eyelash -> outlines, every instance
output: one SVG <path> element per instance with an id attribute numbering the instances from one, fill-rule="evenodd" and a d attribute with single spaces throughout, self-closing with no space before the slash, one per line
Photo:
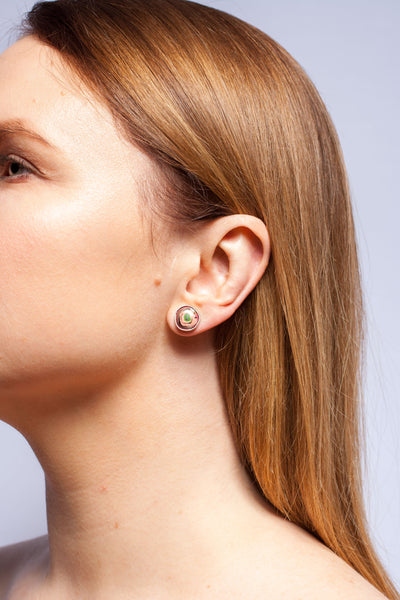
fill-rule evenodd
<path id="1" fill-rule="evenodd" d="M 21 168 L 26 172 L 23 174 L 14 174 L 10 175 L 0 174 L 0 181 L 24 180 L 30 175 L 34 172 L 32 167 L 25 160 L 12 155 L 4 156 L 0 156 L 0 173 L 6 172 L 8 167 L 12 164 L 18 165 L 20 170 Z"/>

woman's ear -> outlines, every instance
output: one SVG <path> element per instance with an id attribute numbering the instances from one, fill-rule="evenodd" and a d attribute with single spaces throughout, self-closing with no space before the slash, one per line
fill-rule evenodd
<path id="1" fill-rule="evenodd" d="M 229 318 L 254 288 L 262 276 L 268 264 L 270 255 L 270 240 L 266 225 L 259 219 L 250 215 L 238 214 L 219 218 L 206 224 L 198 235 L 197 245 L 198 251 L 197 256 L 193 255 L 194 262 L 191 276 L 180 283 L 176 296 L 168 314 L 168 322 L 172 330 L 183 335 L 193 335 L 211 329 Z M 192 306 L 199 313 L 200 319 L 198 325 L 191 331 L 182 331 L 177 327 L 175 319 L 177 310 L 183 306 Z"/>

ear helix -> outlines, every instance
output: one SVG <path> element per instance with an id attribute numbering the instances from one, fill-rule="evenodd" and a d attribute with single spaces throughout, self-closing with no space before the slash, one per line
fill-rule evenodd
<path id="1" fill-rule="evenodd" d="M 199 324 L 200 320 L 200 316 L 196 309 L 188 305 L 186 305 L 181 307 L 176 311 L 175 320 L 176 327 L 181 331 L 192 331 L 196 329 Z"/>

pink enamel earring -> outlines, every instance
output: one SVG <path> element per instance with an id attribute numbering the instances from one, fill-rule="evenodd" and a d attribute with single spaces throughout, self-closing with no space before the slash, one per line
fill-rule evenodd
<path id="1" fill-rule="evenodd" d="M 197 328 L 200 321 L 200 317 L 198 311 L 191 306 L 186 305 L 179 308 L 176 312 L 175 318 L 175 322 L 177 327 L 180 331 L 192 331 Z"/>

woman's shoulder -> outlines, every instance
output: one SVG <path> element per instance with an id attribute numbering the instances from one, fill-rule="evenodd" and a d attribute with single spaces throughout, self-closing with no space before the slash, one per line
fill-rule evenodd
<path id="1" fill-rule="evenodd" d="M 241 588 L 246 588 L 246 597 L 256 600 L 271 597 L 277 600 L 297 600 L 302 597 L 311 600 L 350 600 L 385 600 L 386 597 L 343 560 L 313 536 L 298 526 L 288 522 L 280 529 L 273 556 L 268 543 L 266 551 L 258 546 L 258 560 L 245 561 L 247 575 L 242 580 L 242 584 L 236 585 L 236 591 L 229 595 L 234 598 L 242 598 Z M 9 590 L 17 580 L 23 577 L 25 570 L 33 566 L 34 562 L 48 550 L 48 536 L 42 536 L 0 548 L 0 600 L 7 598 Z M 249 573 L 253 574 L 249 581 Z"/>
<path id="2" fill-rule="evenodd" d="M 271 556 L 269 556 L 269 573 L 275 572 L 276 577 L 272 578 L 273 584 L 272 597 L 289 599 L 306 598 L 310 600 L 356 600 L 385 600 L 386 597 L 346 562 L 311 534 L 298 526 L 286 521 L 280 532 L 276 555 L 271 566 Z M 280 568 L 276 570 L 279 564 Z"/>
<path id="3" fill-rule="evenodd" d="M 330 556 L 324 554 L 311 556 L 302 562 L 299 571 L 299 584 L 297 594 L 303 587 L 303 593 L 299 597 L 306 597 L 310 600 L 318 600 L 322 597 L 326 600 L 384 600 L 387 598 L 354 569 L 338 556 L 329 550 Z"/>
<path id="4" fill-rule="evenodd" d="M 0 548 L 0 600 L 7 597 L 6 595 L 16 579 L 20 577 L 24 569 L 30 566 L 35 559 L 47 549 L 48 541 L 47 535 L 1 547 Z"/>

